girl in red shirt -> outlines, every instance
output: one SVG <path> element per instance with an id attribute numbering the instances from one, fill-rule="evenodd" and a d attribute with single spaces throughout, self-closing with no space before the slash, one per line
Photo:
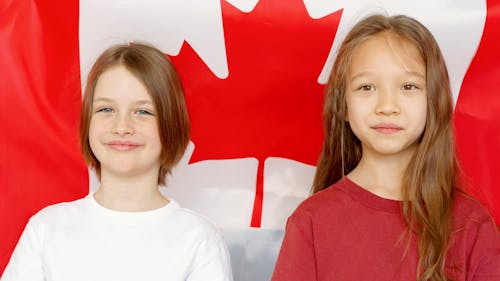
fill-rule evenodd
<path id="1" fill-rule="evenodd" d="M 328 82 L 324 110 L 325 139 L 313 186 L 315 195 L 303 202 L 288 220 L 285 236 L 273 276 L 273 281 L 362 280 L 500 280 L 500 240 L 497 227 L 487 212 L 476 202 L 459 190 L 458 176 L 459 170 L 456 158 L 452 124 L 453 104 L 446 65 L 438 45 L 429 30 L 416 20 L 406 16 L 393 16 L 373 15 L 356 24 L 341 45 Z"/>

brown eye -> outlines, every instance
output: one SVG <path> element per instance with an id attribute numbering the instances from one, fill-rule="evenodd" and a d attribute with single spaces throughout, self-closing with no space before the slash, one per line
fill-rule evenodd
<path id="1" fill-rule="evenodd" d="M 374 89 L 375 88 L 371 85 L 363 85 L 359 87 L 359 90 L 366 91 L 370 91 Z"/>
<path id="2" fill-rule="evenodd" d="M 406 91 L 410 91 L 418 89 L 418 87 L 416 85 L 412 84 L 404 84 L 402 87 L 402 89 Z"/>

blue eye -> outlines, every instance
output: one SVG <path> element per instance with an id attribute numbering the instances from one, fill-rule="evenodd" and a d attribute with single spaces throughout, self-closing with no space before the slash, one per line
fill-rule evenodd
<path id="1" fill-rule="evenodd" d="M 105 108 L 100 108 L 95 111 L 98 113 L 100 112 L 105 113 L 112 113 L 113 111 L 112 109 L 108 107 L 103 107 Z"/>
<path id="2" fill-rule="evenodd" d="M 141 109 L 139 110 L 137 110 L 136 113 L 142 115 L 154 115 L 153 113 L 147 110 Z"/>

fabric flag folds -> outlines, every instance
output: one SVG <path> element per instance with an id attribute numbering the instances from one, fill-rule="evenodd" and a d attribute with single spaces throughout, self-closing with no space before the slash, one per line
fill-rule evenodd
<path id="1" fill-rule="evenodd" d="M 77 130 L 83 80 L 94 58 L 106 44 L 141 39 L 157 45 L 169 56 L 180 72 L 193 125 L 192 141 L 184 158 L 172 175 L 166 193 L 184 206 L 207 215 L 221 227 L 230 241 L 261 243 L 251 249 L 232 248 L 233 266 L 245 264 L 244 260 L 254 258 L 251 269 L 234 268 L 236 280 L 265 280 L 272 268 L 272 260 L 277 253 L 286 218 L 301 200 L 307 197 L 322 139 L 321 108 L 323 97 L 325 70 L 332 58 L 331 48 L 341 43 L 338 37 L 348 28 L 356 12 L 374 1 L 339 1 L 291 0 L 280 6 L 269 0 L 205 1 L 197 6 L 189 1 L 166 0 L 159 8 L 157 1 L 105 1 L 85 0 L 27 1 L 3 0 L 0 4 L 0 227 L 0 275 L 3 270 L 29 217 L 47 205 L 80 198 L 89 193 L 89 176 L 79 150 Z M 448 7 L 429 19 L 431 12 L 422 17 L 432 24 L 445 53 L 453 59 L 447 61 L 454 84 L 456 138 L 460 162 L 465 175 L 463 182 L 466 190 L 478 197 L 500 224 L 500 104 L 500 91 L 496 87 L 500 74 L 500 0 L 474 2 L 475 8 Z M 381 1 L 391 13 L 417 10 L 413 1 L 387 1 Z M 261 249 L 268 251 L 270 263 L 264 264 L 257 251 Z M 260 279 L 251 274 L 260 269 L 267 274 Z M 431 1 L 419 1 L 419 5 L 433 5 Z M 466 56 L 458 52 L 467 47 Z M 440 16 L 445 11 L 457 12 Z M 107 8 L 113 15 L 103 13 Z"/>

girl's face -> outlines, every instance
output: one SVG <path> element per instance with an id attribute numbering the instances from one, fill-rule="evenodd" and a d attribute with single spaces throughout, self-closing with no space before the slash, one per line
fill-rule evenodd
<path id="1" fill-rule="evenodd" d="M 367 39 L 353 51 L 351 64 L 347 78 L 346 89 L 347 119 L 354 133 L 361 141 L 364 158 L 367 154 L 384 155 L 392 155 L 413 153 L 425 128 L 427 109 L 426 76 L 426 67 L 416 47 L 408 42 L 388 33 L 383 33 Z"/>
<path id="2" fill-rule="evenodd" d="M 122 177 L 131 177 L 159 170 L 160 166 L 161 143 L 158 131 L 155 106 L 145 86 L 123 66 L 115 66 L 104 72 L 99 78 L 95 88 L 89 132 L 89 141 L 91 149 L 101 165 L 101 177 L 109 174 Z"/>

